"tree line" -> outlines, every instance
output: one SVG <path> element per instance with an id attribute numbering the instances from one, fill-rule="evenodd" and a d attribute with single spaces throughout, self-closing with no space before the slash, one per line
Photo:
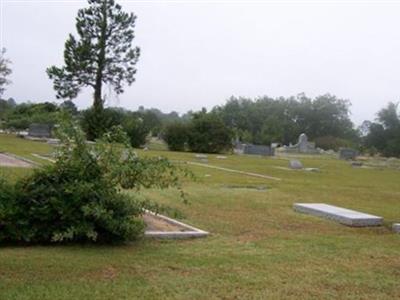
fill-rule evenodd
<path id="1" fill-rule="evenodd" d="M 266 96 L 254 99 L 243 97 L 232 97 L 223 105 L 214 107 L 211 111 L 188 112 L 182 116 L 175 112 L 166 115 L 157 109 L 141 109 L 134 111 L 118 108 L 105 108 L 105 98 L 102 92 L 104 85 L 110 86 L 116 94 L 124 93 L 124 85 L 131 85 L 135 80 L 136 64 L 140 56 L 140 49 L 133 44 L 136 16 L 132 13 L 124 12 L 121 6 L 113 0 L 88 0 L 89 6 L 79 10 L 76 19 L 77 36 L 70 34 L 65 44 L 64 57 L 64 66 L 50 66 L 46 71 L 53 84 L 57 98 L 68 99 L 59 105 L 47 102 L 39 104 L 22 103 L 17 105 L 12 99 L 0 101 L 0 125 L 4 128 L 26 129 L 31 123 L 56 123 L 56 113 L 61 109 L 69 111 L 78 119 L 89 140 L 94 140 L 100 137 L 113 126 L 121 125 L 129 136 L 133 146 L 137 147 L 144 144 L 148 135 L 163 137 L 171 150 L 217 153 L 230 150 L 234 141 L 248 143 L 268 145 L 272 143 L 285 144 L 296 143 L 299 135 L 304 132 L 320 148 L 337 150 L 341 147 L 351 147 L 373 154 L 378 153 L 388 156 L 400 156 L 400 121 L 398 104 L 392 103 L 378 111 L 375 121 L 366 121 L 357 129 L 352 122 L 350 116 L 350 101 L 328 94 L 311 98 L 302 93 L 296 96 L 273 98 Z M 4 48 L 0 53 L 0 98 L 10 81 L 8 78 L 12 71 L 10 67 L 11 61 L 6 57 Z M 86 110 L 78 111 L 72 101 L 84 87 L 93 89 L 93 106 Z"/>
<path id="2" fill-rule="evenodd" d="M 386 156 L 400 156 L 400 124 L 399 105 L 391 102 L 379 111 L 375 121 L 364 121 L 362 125 L 356 128 L 350 118 L 350 102 L 328 94 L 311 99 L 302 94 L 294 97 L 278 98 L 261 97 L 256 99 L 231 97 L 224 105 L 217 106 L 209 111 L 204 109 L 197 112 L 190 111 L 182 115 L 175 112 L 166 113 L 154 108 L 147 109 L 142 106 L 136 111 L 113 107 L 104 108 L 101 115 L 101 127 L 93 120 L 95 112 L 93 108 L 79 110 L 72 101 L 65 101 L 59 104 L 47 102 L 41 103 L 16 103 L 14 99 L 0 99 L 0 127 L 4 129 L 24 130 L 34 123 L 56 124 L 59 111 L 67 111 L 79 121 L 89 140 L 95 140 L 92 125 L 96 124 L 96 132 L 103 134 L 114 126 L 121 125 L 131 140 L 131 146 L 142 147 L 151 136 L 163 139 L 171 150 L 216 153 L 230 151 L 234 142 L 268 145 L 275 143 L 287 145 L 296 143 L 299 135 L 304 132 L 319 148 L 337 150 L 341 147 L 351 147 L 366 153 L 375 154 L 379 153 Z"/>

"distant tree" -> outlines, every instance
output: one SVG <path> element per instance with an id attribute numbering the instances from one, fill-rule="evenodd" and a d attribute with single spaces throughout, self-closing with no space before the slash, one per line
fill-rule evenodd
<path id="1" fill-rule="evenodd" d="M 143 119 L 135 113 L 129 112 L 124 117 L 122 124 L 123 129 L 126 133 L 129 139 L 130 143 L 132 147 L 139 147 L 144 145 L 150 132 L 150 130 L 146 125 Z"/>
<path id="2" fill-rule="evenodd" d="M 12 62 L 8 59 L 4 57 L 5 52 L 6 54 L 6 49 L 4 48 L 0 50 L 0 95 L 1 97 L 5 90 L 5 86 L 11 83 L 11 82 L 8 78 L 8 77 L 12 72 L 11 68 L 9 66 L 11 63 Z"/>
<path id="3" fill-rule="evenodd" d="M 121 125 L 125 113 L 122 109 L 108 108 L 103 109 L 102 113 L 100 115 L 94 107 L 90 107 L 81 113 L 81 126 L 86 135 L 86 138 L 91 141 L 93 141 L 98 137 L 97 133 L 106 132 L 114 126 Z"/>
<path id="4" fill-rule="evenodd" d="M 168 124 L 165 129 L 164 135 L 164 139 L 168 146 L 169 150 L 174 151 L 183 151 L 185 150 L 185 146 L 188 141 L 188 125 L 182 122 L 176 122 L 174 123 Z"/>
<path id="5" fill-rule="evenodd" d="M 378 121 L 386 128 L 384 129 L 392 130 L 396 130 L 400 128 L 400 118 L 398 113 L 399 103 L 397 103 L 389 102 L 389 103 L 386 108 L 381 109 L 378 113 Z"/>
<path id="6" fill-rule="evenodd" d="M 194 152 L 209 153 L 219 153 L 230 150 L 232 147 L 232 132 L 215 113 L 206 113 L 203 109 L 203 111 L 193 114 L 193 118 L 188 126 L 188 144 L 190 151 Z"/>
<path id="7" fill-rule="evenodd" d="M 284 98 L 282 97 L 274 99 L 266 96 L 255 99 L 231 97 L 225 105 L 214 108 L 213 111 L 220 116 L 226 126 L 233 130 L 235 135 L 240 141 L 258 144 L 268 144 L 272 142 L 280 142 L 286 144 L 297 142 L 298 135 L 305 132 L 311 140 L 321 137 L 332 136 L 343 139 L 356 141 L 358 137 L 350 118 L 350 102 L 328 94 L 317 97 L 314 99 L 309 98 L 304 94 L 300 94 L 295 97 Z"/>
<path id="8" fill-rule="evenodd" d="M 60 106 L 60 108 L 69 112 L 70 114 L 75 115 L 78 113 L 78 109 L 74 103 L 70 100 L 65 100 Z"/>
<path id="9" fill-rule="evenodd" d="M 109 86 L 118 94 L 123 92 L 123 86 L 125 82 L 129 85 L 135 81 L 136 65 L 140 52 L 139 48 L 132 46 L 136 16 L 132 13 L 123 12 L 120 5 L 113 0 L 88 0 L 89 7 L 79 10 L 76 19 L 76 27 L 78 34 L 78 39 L 71 34 L 65 44 L 64 56 L 65 66 L 60 68 L 53 66 L 47 69 L 48 76 L 53 80 L 54 88 L 57 92 L 57 98 L 75 98 L 83 87 L 91 87 L 94 91 L 93 110 L 94 108 L 93 122 L 91 135 L 98 137 L 104 133 L 101 131 L 103 118 L 102 114 L 105 100 L 102 94 L 102 88 L 105 84 Z"/>
<path id="10" fill-rule="evenodd" d="M 35 123 L 42 123 L 54 125 L 56 123 L 57 115 L 59 110 L 58 106 L 53 103 L 47 102 L 42 103 L 22 103 L 10 108 L 6 114 L 6 115 L 3 127 L 8 128 L 20 129 L 24 129 L 28 128 L 30 124 Z M 8 100 L 7 103 L 8 106 Z"/>
<path id="11" fill-rule="evenodd" d="M 395 156 L 400 157 L 400 124 L 399 103 L 390 102 L 386 107 L 381 109 L 377 114 L 377 122 L 364 122 L 364 124 L 369 125 L 367 130 L 368 134 L 364 138 L 364 143 L 365 147 L 371 149 L 376 150 L 386 156 Z"/>
<path id="12" fill-rule="evenodd" d="M 162 125 L 161 120 L 157 114 L 154 111 L 150 110 L 146 110 L 138 113 L 138 114 L 142 120 L 143 124 L 143 126 L 148 130 L 146 131 L 151 132 L 152 136 L 157 136 L 161 130 Z"/>

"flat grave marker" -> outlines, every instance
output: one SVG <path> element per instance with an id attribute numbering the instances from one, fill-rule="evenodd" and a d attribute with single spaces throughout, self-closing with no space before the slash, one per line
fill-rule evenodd
<path id="1" fill-rule="evenodd" d="M 335 206 L 322 203 L 295 203 L 293 207 L 295 211 L 312 215 L 332 220 L 340 223 L 346 225 L 354 227 L 379 226 L 382 225 L 383 219 L 384 218 L 372 215 L 356 211 Z"/>

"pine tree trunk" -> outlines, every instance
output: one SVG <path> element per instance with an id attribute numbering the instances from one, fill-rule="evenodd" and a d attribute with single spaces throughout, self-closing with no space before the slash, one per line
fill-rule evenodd
<path id="1" fill-rule="evenodd" d="M 97 62 L 97 68 L 96 79 L 94 89 L 94 100 L 93 104 L 94 116 L 94 128 L 93 136 L 96 138 L 100 137 L 105 131 L 104 124 L 104 113 L 103 115 L 104 107 L 104 101 L 102 98 L 102 86 L 103 74 L 105 66 L 106 41 L 107 19 L 107 1 L 105 0 L 103 4 L 103 19 L 101 31 L 101 35 L 99 39 L 99 54 Z"/>

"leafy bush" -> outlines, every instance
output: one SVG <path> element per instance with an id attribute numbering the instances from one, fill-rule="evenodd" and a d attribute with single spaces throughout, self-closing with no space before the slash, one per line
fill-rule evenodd
<path id="1" fill-rule="evenodd" d="M 11 107 L 8 111 L 5 118 L 3 127 L 10 129 L 12 128 L 21 130 L 28 128 L 30 124 L 35 123 L 43 123 L 53 125 L 56 123 L 57 118 L 58 108 L 55 104 L 46 102 L 44 103 L 36 103 L 38 104 L 25 103 Z"/>
<path id="2" fill-rule="evenodd" d="M 140 218 L 143 209 L 143 203 L 122 192 L 123 189 L 133 189 L 138 190 L 142 187 L 154 187 L 165 188 L 171 186 L 179 187 L 179 176 L 182 170 L 172 165 L 168 160 L 160 158 L 139 158 L 130 146 L 126 135 L 120 127 L 115 127 L 94 145 L 87 144 L 82 131 L 69 121 L 61 125 L 62 131 L 58 133 L 62 143 L 57 152 L 57 159 L 54 164 L 36 170 L 31 176 L 21 179 L 13 186 L 3 181 L 0 182 L 0 241 L 47 242 L 81 241 L 116 242 L 132 240 L 140 236 L 145 226 Z"/>
<path id="3" fill-rule="evenodd" d="M 97 110 L 93 107 L 86 110 L 82 112 L 81 124 L 82 128 L 86 134 L 87 140 L 93 141 L 99 138 L 112 127 L 121 124 L 122 120 L 122 112 L 115 110 L 109 109 Z"/>
<path id="4" fill-rule="evenodd" d="M 174 123 L 167 125 L 165 129 L 164 135 L 164 139 L 168 146 L 169 150 L 176 151 L 184 151 L 185 149 L 185 144 L 187 143 L 188 139 L 188 128 L 186 124 L 179 122 L 174 122 Z"/>
<path id="5" fill-rule="evenodd" d="M 222 121 L 216 114 L 201 112 L 194 115 L 190 123 L 188 129 L 188 145 L 190 150 L 194 152 L 209 153 L 220 153 L 232 149 L 232 132 Z"/>
<path id="6" fill-rule="evenodd" d="M 130 143 L 132 147 L 139 147 L 145 144 L 146 142 L 147 136 L 149 135 L 150 131 L 145 125 L 142 119 L 138 117 L 131 113 L 127 113 L 129 114 L 126 114 L 122 123 L 122 126 L 124 130 L 129 138 Z"/>
<path id="7" fill-rule="evenodd" d="M 356 147 L 355 143 L 351 141 L 331 136 L 322 136 L 324 137 L 319 137 L 315 139 L 316 146 L 323 149 L 327 150 L 331 149 L 337 151 L 342 147 Z"/>
<path id="8" fill-rule="evenodd" d="M 131 146 L 136 147 L 142 146 L 146 143 L 146 139 L 150 131 L 138 114 L 126 111 L 122 109 L 114 108 L 107 108 L 101 111 L 95 111 L 93 107 L 84 111 L 82 116 L 81 123 L 83 129 L 88 139 L 94 141 L 115 126 L 121 126 L 127 134 L 130 140 Z"/>

